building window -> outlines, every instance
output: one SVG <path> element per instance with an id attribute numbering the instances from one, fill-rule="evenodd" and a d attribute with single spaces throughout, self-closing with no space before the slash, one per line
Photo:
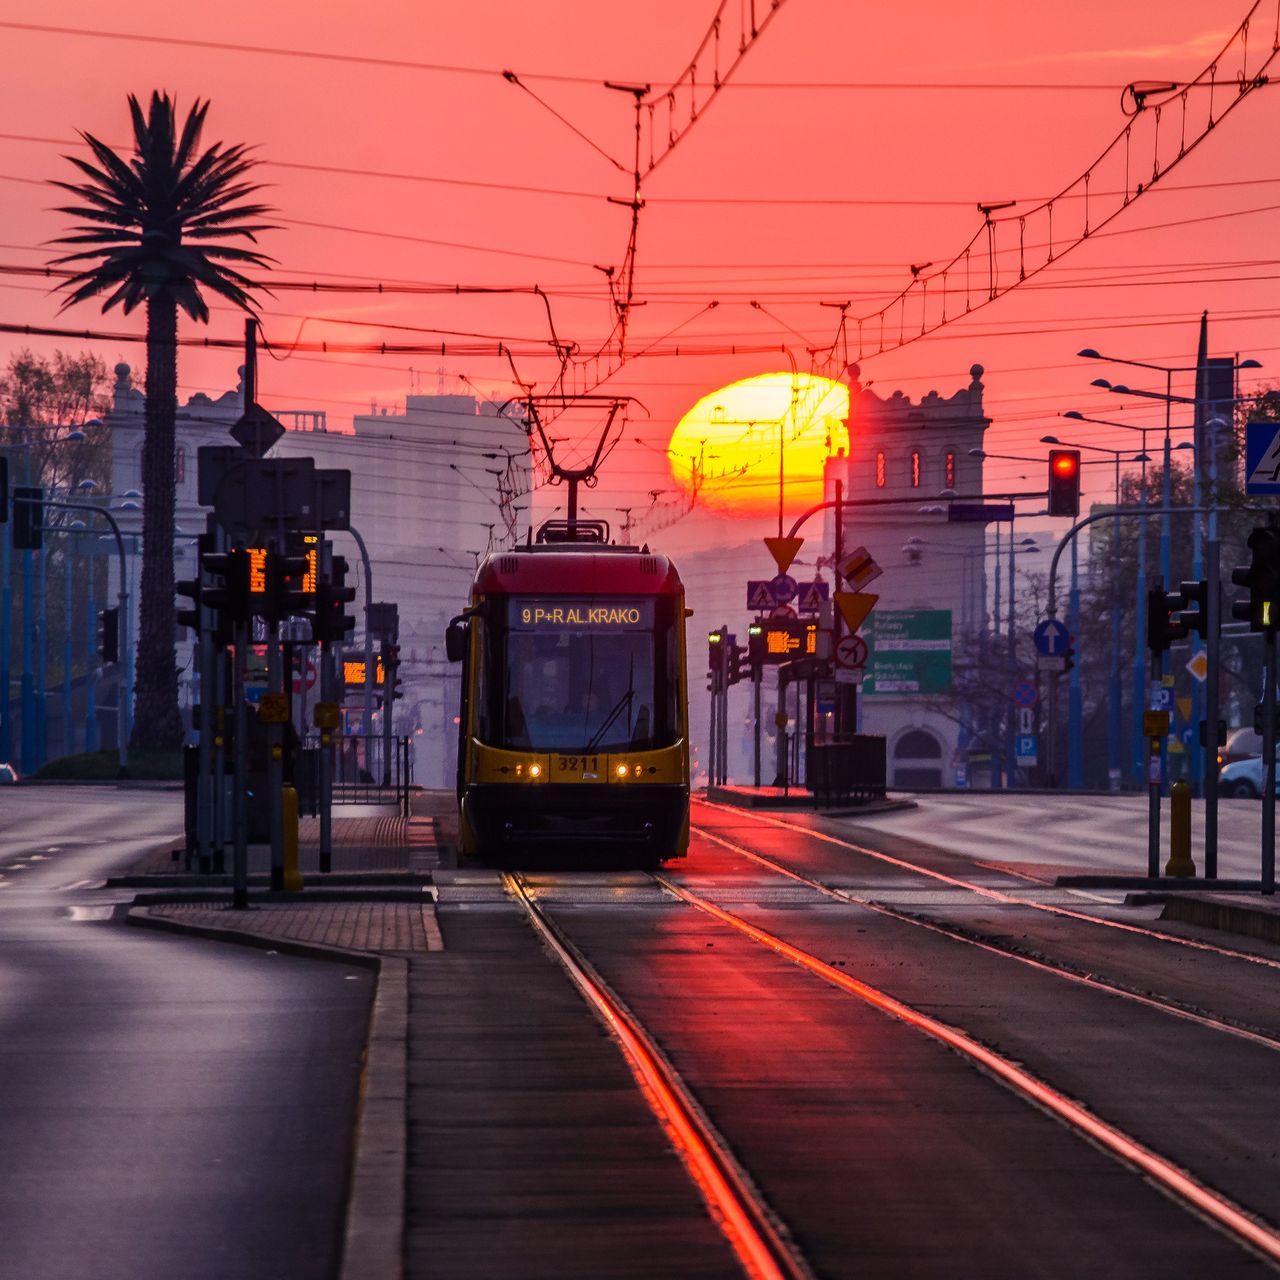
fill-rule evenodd
<path id="1" fill-rule="evenodd" d="M 882 451 L 875 454 L 875 483 L 877 488 L 884 488 L 886 484 L 886 464 L 885 455 Z"/>
<path id="2" fill-rule="evenodd" d="M 919 450 L 913 450 L 911 454 L 911 487 L 918 488 L 921 484 L 921 455 Z"/>
<path id="3" fill-rule="evenodd" d="M 945 486 L 949 488 L 955 488 L 955 456 L 954 452 L 947 452 L 945 459 Z"/>
<path id="4" fill-rule="evenodd" d="M 175 456 L 175 482 L 178 486 L 185 482 L 185 447 L 180 446 L 176 449 Z"/>

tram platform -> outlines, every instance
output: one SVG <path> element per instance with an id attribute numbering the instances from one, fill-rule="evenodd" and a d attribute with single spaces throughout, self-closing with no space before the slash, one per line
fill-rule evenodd
<path id="1" fill-rule="evenodd" d="M 916 807 L 916 802 L 907 798 L 889 797 L 862 800 L 847 798 L 830 802 L 823 800 L 805 788 L 765 786 L 757 788 L 732 783 L 707 787 L 704 795 L 708 801 L 747 809 L 806 810 L 819 810 L 838 816 L 844 814 L 866 815 Z"/>

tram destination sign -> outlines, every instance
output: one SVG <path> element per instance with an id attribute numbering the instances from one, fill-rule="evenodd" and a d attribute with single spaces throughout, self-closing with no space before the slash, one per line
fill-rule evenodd
<path id="1" fill-rule="evenodd" d="M 524 630 L 557 632 L 598 628 L 613 630 L 620 629 L 651 629 L 653 624 L 653 601 L 648 599 L 602 598 L 513 597 L 508 604 L 508 626 Z"/>

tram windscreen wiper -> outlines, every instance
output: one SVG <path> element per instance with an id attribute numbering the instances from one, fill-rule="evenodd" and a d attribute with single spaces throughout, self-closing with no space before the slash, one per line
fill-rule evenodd
<path id="1" fill-rule="evenodd" d="M 629 719 L 630 707 L 634 697 L 634 655 L 629 663 L 628 688 L 615 704 L 599 729 L 593 736 L 585 749 L 588 753 L 596 750 L 611 726 L 625 708 L 628 712 Z"/>

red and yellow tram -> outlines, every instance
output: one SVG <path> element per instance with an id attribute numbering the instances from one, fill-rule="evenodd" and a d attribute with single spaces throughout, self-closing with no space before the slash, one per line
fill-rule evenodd
<path id="1" fill-rule="evenodd" d="M 488 556 L 476 573 L 468 609 L 450 624 L 446 646 L 450 659 L 463 662 L 457 785 L 463 852 L 495 860 L 515 852 L 579 850 L 649 865 L 686 854 L 689 840 L 689 763 L 684 588 L 671 561 L 644 548 L 609 545 L 603 524 L 549 522 L 528 546 Z"/>

